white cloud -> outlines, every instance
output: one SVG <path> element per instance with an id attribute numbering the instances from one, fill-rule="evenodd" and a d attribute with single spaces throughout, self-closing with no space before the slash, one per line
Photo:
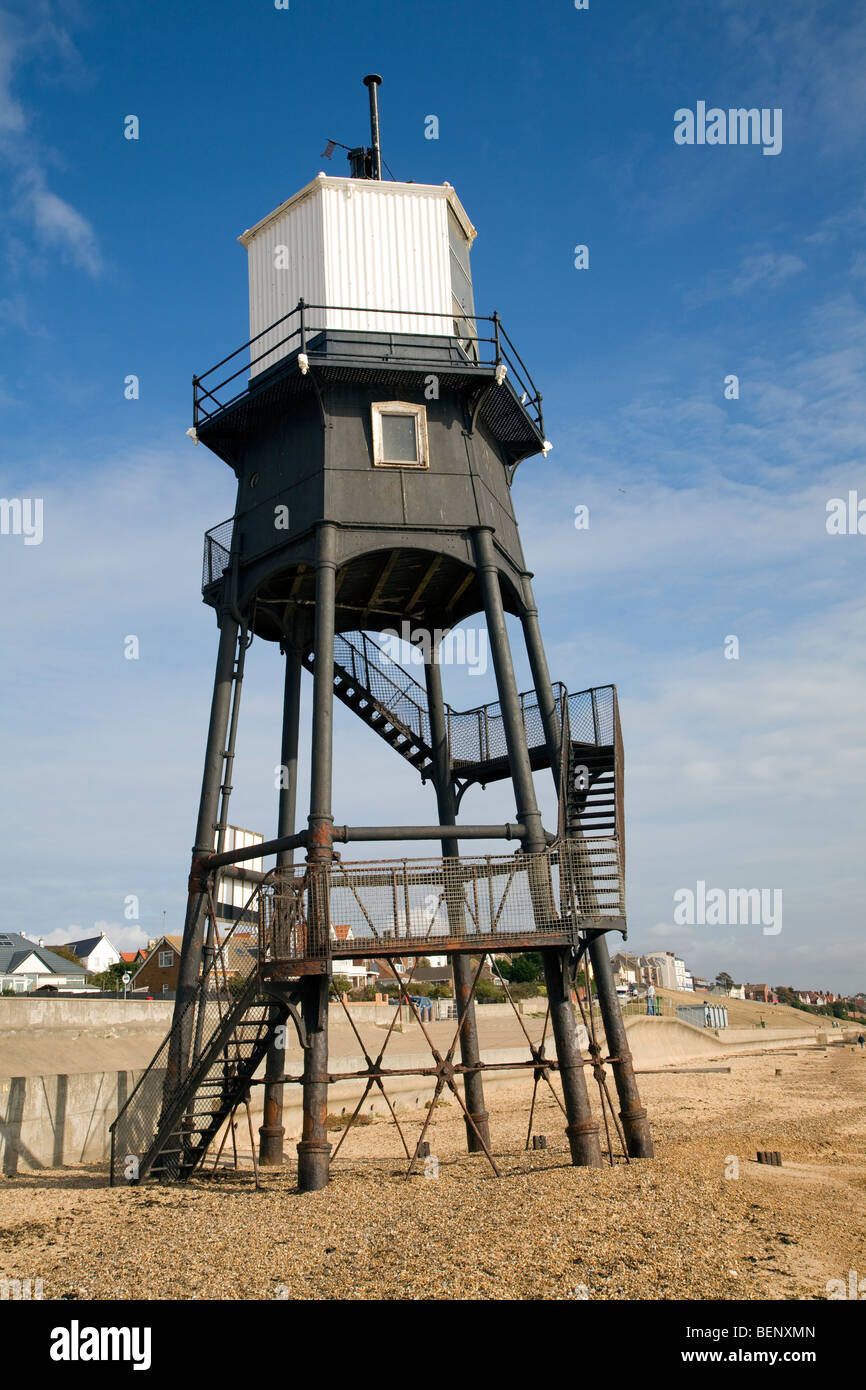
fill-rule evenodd
<path id="1" fill-rule="evenodd" d="M 67 69 L 77 58 L 68 34 L 56 25 L 51 14 L 45 9 L 38 11 L 38 21 L 25 26 L 7 11 L 0 9 L 0 159 L 7 167 L 11 189 L 7 200 L 21 221 L 30 228 L 40 246 L 47 251 L 59 251 L 62 259 L 71 262 L 95 280 L 102 274 L 103 264 L 94 228 L 83 213 L 49 187 L 45 165 L 54 152 L 43 150 L 31 132 L 28 114 L 12 91 L 16 74 L 25 61 L 34 57 L 43 62 L 48 55 L 57 57 Z M 13 237 L 12 261 L 20 266 L 21 257 Z"/>
<path id="2" fill-rule="evenodd" d="M 744 257 L 735 271 L 712 270 L 705 279 L 703 284 L 685 294 L 683 302 L 686 308 L 694 309 L 713 301 L 733 297 L 740 298 L 759 288 L 765 292 L 777 289 L 793 276 L 800 274 L 806 269 L 806 264 L 800 257 L 790 252 L 767 251 L 759 254 Z"/>
<path id="3" fill-rule="evenodd" d="M 89 929 L 73 924 L 65 928 L 58 928 L 43 938 L 46 946 L 63 945 L 70 941 L 80 940 L 103 933 L 117 950 L 124 952 L 134 951 L 147 944 L 147 936 L 138 924 L 122 923 L 97 920 Z"/>
<path id="4" fill-rule="evenodd" d="M 22 176 L 20 183 L 20 203 L 28 209 L 38 240 L 46 250 L 59 250 L 62 259 L 69 260 L 93 278 L 98 278 L 102 270 L 102 260 L 94 231 L 89 221 L 70 204 L 46 187 L 42 171 L 32 167 Z"/>

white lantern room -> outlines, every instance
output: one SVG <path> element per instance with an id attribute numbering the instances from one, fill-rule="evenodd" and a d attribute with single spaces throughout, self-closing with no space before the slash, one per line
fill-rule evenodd
<path id="1" fill-rule="evenodd" d="M 474 312 L 469 254 L 476 232 L 451 185 L 432 185 L 320 175 L 238 238 L 248 253 L 249 281 L 252 376 L 275 365 L 283 357 L 299 350 L 297 304 L 304 299 L 306 337 L 322 330 L 465 337 Z"/>

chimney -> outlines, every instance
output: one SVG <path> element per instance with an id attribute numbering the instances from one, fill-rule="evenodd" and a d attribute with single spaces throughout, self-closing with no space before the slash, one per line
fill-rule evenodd
<path id="1" fill-rule="evenodd" d="M 38 940 L 38 944 L 40 948 L 44 947 L 44 938 L 40 937 Z"/>

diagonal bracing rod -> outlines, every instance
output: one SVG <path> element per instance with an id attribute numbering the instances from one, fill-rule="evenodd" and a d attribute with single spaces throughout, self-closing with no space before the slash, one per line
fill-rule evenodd
<path id="1" fill-rule="evenodd" d="M 433 777 L 440 821 L 444 825 L 456 824 L 456 797 L 451 771 L 438 648 L 424 665 L 434 763 Z M 472 970 L 470 958 L 461 954 L 453 954 L 452 966 L 457 1014 L 460 1021 L 461 1055 L 464 1066 L 476 1068 L 481 1060 L 475 1006 L 472 996 Z M 489 1119 L 484 1100 L 483 1078 L 480 1069 L 465 1073 L 464 1083 L 467 1111 L 472 1120 L 466 1119 L 467 1146 L 470 1153 L 482 1151 L 490 1142 Z M 449 936 L 460 936 L 466 931 L 462 889 L 449 882 L 446 866 L 445 905 L 449 923 Z M 459 857 L 459 845 L 456 840 L 443 838 L 441 844 L 443 859 Z"/>

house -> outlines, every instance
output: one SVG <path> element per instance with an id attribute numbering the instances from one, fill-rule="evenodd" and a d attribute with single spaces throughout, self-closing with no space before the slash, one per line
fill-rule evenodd
<path id="1" fill-rule="evenodd" d="M 708 992 L 711 987 L 710 982 L 706 979 L 697 975 L 693 975 L 692 979 L 694 991 Z"/>
<path id="2" fill-rule="evenodd" d="M 339 959 L 333 961 L 333 975 L 349 980 L 353 989 L 365 986 L 370 978 L 374 978 L 363 960 Z M 354 933 L 351 925 L 339 924 L 331 924 L 330 933 L 332 943 L 348 943 L 354 940 Z"/>
<path id="3" fill-rule="evenodd" d="M 380 991 L 385 991 L 389 989 L 397 989 L 394 974 L 387 961 L 374 958 L 369 963 L 373 973 L 372 982 L 375 988 Z M 408 971 L 405 960 L 394 959 L 393 963 L 398 976 L 401 981 L 405 981 L 408 975 Z"/>
<path id="4" fill-rule="evenodd" d="M 121 961 L 130 970 L 137 970 L 147 957 L 147 951 L 140 948 L 133 952 L 120 952 Z"/>
<path id="5" fill-rule="evenodd" d="M 0 933 L 0 992 L 28 993 L 42 986 L 49 985 L 58 989 L 80 988 L 85 985 L 86 971 L 82 964 L 69 960 L 44 947 L 41 940 L 36 944 L 22 933 Z"/>
<path id="6" fill-rule="evenodd" d="M 177 985 L 182 944 L 182 936 L 169 934 L 160 937 L 151 943 L 146 957 L 132 978 L 132 988 L 136 991 L 145 991 L 157 998 L 175 993 Z M 258 934 L 237 928 L 228 940 L 223 956 L 226 977 L 230 979 L 249 972 L 252 957 L 258 950 Z M 220 923 L 220 937 L 224 937 L 229 928 L 228 924 Z M 219 977 L 222 983 L 222 968 Z"/>
<path id="7" fill-rule="evenodd" d="M 133 976 L 132 983 L 132 990 L 144 990 L 156 997 L 175 992 L 179 970 L 182 939 L 180 935 L 164 935 L 149 944 L 145 958 Z"/>
<path id="8" fill-rule="evenodd" d="M 615 983 L 618 989 L 625 988 L 628 993 L 635 993 L 638 985 L 643 979 L 640 958 L 627 952 L 621 951 L 614 954 L 611 958 L 611 963 Z"/>
<path id="9" fill-rule="evenodd" d="M 121 954 L 108 939 L 103 932 L 100 935 L 62 943 L 80 960 L 88 974 L 100 974 L 121 961 Z"/>
<path id="10" fill-rule="evenodd" d="M 752 984 L 747 982 L 744 986 L 745 994 L 745 999 L 766 1003 L 774 1003 L 778 1002 L 777 998 L 772 989 L 765 983 Z"/>
<path id="11" fill-rule="evenodd" d="M 413 976 L 413 984 L 429 986 L 439 984 L 451 986 L 453 982 L 450 966 L 437 967 L 432 965 L 428 967 L 420 966 L 415 969 Z"/>

